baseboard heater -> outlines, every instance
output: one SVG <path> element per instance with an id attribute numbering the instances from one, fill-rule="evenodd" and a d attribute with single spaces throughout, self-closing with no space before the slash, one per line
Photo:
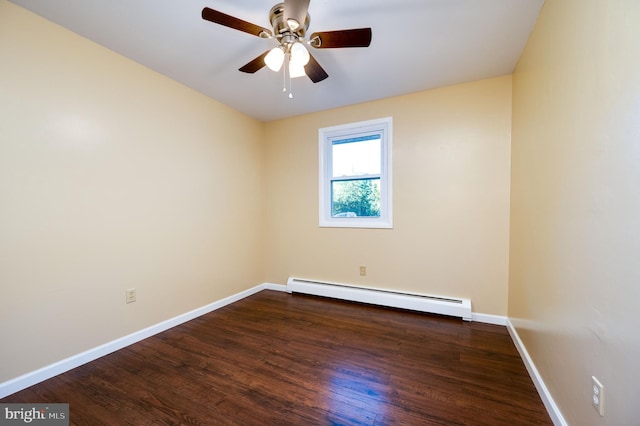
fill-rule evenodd
<path id="1" fill-rule="evenodd" d="M 433 296 L 389 290 L 355 286 L 344 284 L 317 281 L 291 277 L 287 281 L 287 293 L 299 293 L 320 296 L 384 306 L 445 315 L 459 317 L 467 321 L 472 321 L 471 300 L 465 299 Z"/>

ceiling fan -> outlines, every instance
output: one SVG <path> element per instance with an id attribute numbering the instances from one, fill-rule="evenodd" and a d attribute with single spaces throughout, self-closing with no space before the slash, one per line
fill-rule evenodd
<path id="1" fill-rule="evenodd" d="M 268 29 L 206 7 L 202 11 L 202 18 L 209 21 L 263 38 L 274 39 L 278 42 L 278 46 L 265 52 L 243 66 L 239 70 L 246 73 L 254 73 L 266 66 L 274 71 L 279 71 L 288 56 L 288 70 L 291 78 L 307 75 L 315 84 L 329 77 L 326 72 L 309 52 L 306 46 L 310 46 L 317 49 L 328 48 L 366 47 L 371 44 L 372 33 L 371 28 L 364 28 L 319 32 L 314 32 L 306 39 L 306 34 L 310 21 L 308 11 L 310 0 L 286 0 L 277 4 L 270 11 L 270 20 L 273 30 Z"/>

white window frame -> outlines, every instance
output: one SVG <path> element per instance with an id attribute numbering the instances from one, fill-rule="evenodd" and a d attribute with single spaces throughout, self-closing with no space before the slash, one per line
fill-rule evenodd
<path id="1" fill-rule="evenodd" d="M 377 119 L 323 128 L 319 129 L 319 227 L 370 228 L 393 228 L 392 197 L 392 117 L 386 117 Z M 380 210 L 380 217 L 332 217 L 331 210 L 332 152 L 332 140 L 351 138 L 375 132 L 380 133 L 381 137 Z"/>

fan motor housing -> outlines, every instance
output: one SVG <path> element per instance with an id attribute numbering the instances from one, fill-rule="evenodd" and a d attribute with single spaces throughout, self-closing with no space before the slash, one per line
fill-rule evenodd
<path id="1" fill-rule="evenodd" d="M 294 32 L 287 24 L 284 19 L 284 3 L 277 3 L 270 11 L 270 21 L 276 36 L 285 36 L 288 34 L 300 38 L 304 38 L 310 23 L 310 17 L 307 13 L 304 24 L 299 26 Z"/>

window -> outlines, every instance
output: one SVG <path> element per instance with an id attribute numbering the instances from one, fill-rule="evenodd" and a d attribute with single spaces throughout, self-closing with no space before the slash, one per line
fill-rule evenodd
<path id="1" fill-rule="evenodd" d="M 319 226 L 326 227 L 392 228 L 392 199 L 391 188 L 392 166 L 391 162 L 392 144 L 392 117 L 319 129 L 320 186 L 319 191 Z"/>

